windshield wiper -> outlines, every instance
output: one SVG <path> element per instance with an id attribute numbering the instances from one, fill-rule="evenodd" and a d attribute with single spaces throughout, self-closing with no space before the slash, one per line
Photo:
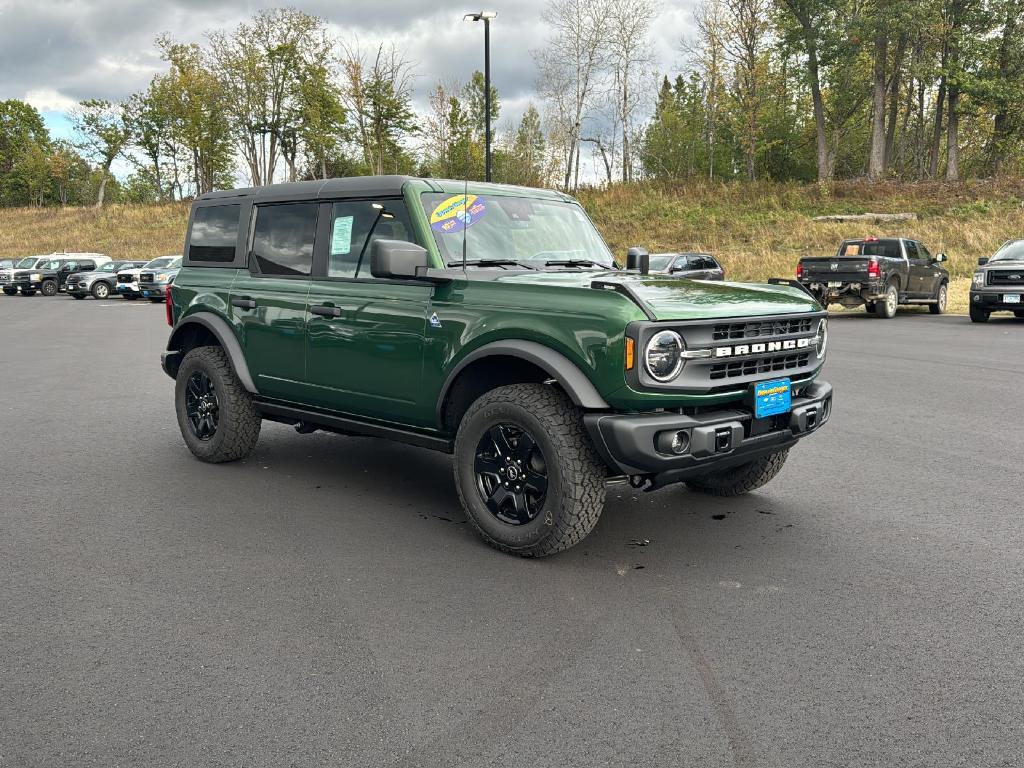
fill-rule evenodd
<path id="1" fill-rule="evenodd" d="M 591 260 L 585 259 L 567 259 L 563 260 L 551 260 L 545 261 L 545 266 L 587 267 L 598 267 L 608 269 L 607 265 Z"/>
<path id="2" fill-rule="evenodd" d="M 473 260 L 448 262 L 447 266 L 450 268 L 454 267 L 469 266 L 492 266 L 505 267 L 514 266 L 535 271 L 536 267 L 532 266 L 520 261 L 507 259 L 475 259 Z"/>

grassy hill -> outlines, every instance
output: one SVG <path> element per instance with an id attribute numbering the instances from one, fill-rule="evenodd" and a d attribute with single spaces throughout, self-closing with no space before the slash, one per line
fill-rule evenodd
<path id="1" fill-rule="evenodd" d="M 634 185 L 582 192 L 580 198 L 620 259 L 630 245 L 643 245 L 652 250 L 707 250 L 721 257 L 732 280 L 761 280 L 773 276 L 792 276 L 799 256 L 832 254 L 841 238 L 868 235 L 908 235 L 923 241 L 933 253 L 945 251 L 950 257 L 949 269 L 954 278 L 950 298 L 951 311 L 966 311 L 970 275 L 978 257 L 991 255 L 1005 239 L 1024 236 L 1024 186 L 1018 181 L 935 183 L 839 183 L 827 194 L 814 185 L 762 183 Z M 114 205 L 102 209 L 0 209 L 0 257 L 59 251 L 100 251 L 117 258 L 141 258 L 181 252 L 188 204 L 164 204 L 148 206 Z M 919 215 L 919 221 L 884 225 L 816 223 L 811 218 L 825 213 L 912 212 Z"/>

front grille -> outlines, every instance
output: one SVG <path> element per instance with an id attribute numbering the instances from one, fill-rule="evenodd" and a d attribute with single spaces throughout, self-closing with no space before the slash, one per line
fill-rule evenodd
<path id="1" fill-rule="evenodd" d="M 709 378 L 713 380 L 717 380 L 789 371 L 798 369 L 807 365 L 810 359 L 810 353 L 800 353 L 785 355 L 759 357 L 743 360 L 736 360 L 711 366 Z"/>
<path id="2" fill-rule="evenodd" d="M 988 271 L 988 285 L 1004 285 L 1024 287 L 1024 268 L 1018 270 Z"/>
<path id="3" fill-rule="evenodd" d="M 143 282 L 150 283 L 154 282 L 155 276 L 153 273 L 141 273 L 139 277 L 139 282 L 141 283 Z"/>
<path id="4" fill-rule="evenodd" d="M 0 283 L 8 283 L 10 280 L 9 276 L 5 274 L 0 274 Z"/>
<path id="5" fill-rule="evenodd" d="M 117 278 L 118 282 L 127 283 L 132 283 L 136 281 L 136 276 L 132 274 L 122 273 L 118 273 Z"/>
<path id="6" fill-rule="evenodd" d="M 724 323 L 715 325 L 712 338 L 716 341 L 722 340 L 745 339 L 806 334 L 812 331 L 812 318 L 794 318 L 792 319 L 739 323 Z"/>

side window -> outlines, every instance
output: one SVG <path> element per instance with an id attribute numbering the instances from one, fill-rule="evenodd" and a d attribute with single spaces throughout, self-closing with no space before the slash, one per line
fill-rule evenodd
<path id="1" fill-rule="evenodd" d="M 933 259 L 930 253 L 924 245 L 920 243 L 917 243 L 918 252 L 919 254 L 918 258 L 930 261 Z"/>
<path id="2" fill-rule="evenodd" d="M 95 263 L 91 261 L 82 261 L 77 264 L 76 271 L 92 271 L 96 269 Z"/>
<path id="3" fill-rule="evenodd" d="M 285 276 L 307 276 L 311 274 L 318 209 L 318 203 L 297 203 L 261 206 L 256 210 L 256 221 L 251 252 L 260 273 L 264 275 Z"/>
<path id="4" fill-rule="evenodd" d="M 673 263 L 672 269 L 682 271 L 690 269 L 689 260 L 690 257 L 684 255 L 676 257 Z"/>
<path id="5" fill-rule="evenodd" d="M 369 264 L 371 243 L 379 238 L 415 242 L 412 227 L 404 201 L 394 198 L 393 200 L 368 201 L 356 200 L 335 202 L 332 207 L 330 237 L 328 253 L 327 277 L 338 278 L 370 277 Z"/>
<path id="6" fill-rule="evenodd" d="M 78 262 L 73 261 L 69 261 L 64 264 L 60 267 L 60 271 L 67 272 L 72 272 L 77 271 L 78 267 Z"/>
<path id="7" fill-rule="evenodd" d="M 235 255 L 241 206 L 237 204 L 199 207 L 195 209 L 188 249 L 188 257 L 190 261 L 220 263 L 233 262 Z"/>
<path id="8" fill-rule="evenodd" d="M 916 242 L 908 240 L 904 240 L 904 246 L 906 250 L 906 254 L 909 259 L 917 259 L 921 257 L 918 254 L 918 250 Z"/>

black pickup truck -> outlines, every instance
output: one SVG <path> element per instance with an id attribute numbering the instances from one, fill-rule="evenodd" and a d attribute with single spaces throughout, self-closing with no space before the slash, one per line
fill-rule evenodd
<path id="1" fill-rule="evenodd" d="M 801 259 L 797 267 L 796 278 L 826 307 L 833 302 L 849 308 L 863 304 L 869 313 L 874 313 L 883 318 L 893 318 L 899 304 L 926 304 L 934 315 L 944 313 L 947 303 L 949 272 L 939 265 L 948 259 L 942 252 L 933 257 L 922 243 L 908 238 L 866 238 L 844 240 L 834 257 L 809 257 Z"/>

